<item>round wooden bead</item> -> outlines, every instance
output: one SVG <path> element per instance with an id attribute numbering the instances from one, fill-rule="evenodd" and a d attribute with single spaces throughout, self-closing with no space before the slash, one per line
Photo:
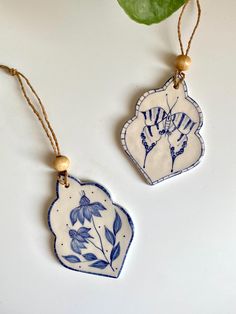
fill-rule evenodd
<path id="1" fill-rule="evenodd" d="M 66 156 L 57 156 L 54 162 L 54 166 L 55 170 L 57 170 L 59 172 L 67 171 L 69 167 L 70 163 L 69 157 L 68 159 Z"/>
<path id="2" fill-rule="evenodd" d="M 189 56 L 185 55 L 181 55 L 177 56 L 175 64 L 177 69 L 177 70 L 181 71 L 185 71 L 188 70 L 191 64 L 191 58 Z"/>

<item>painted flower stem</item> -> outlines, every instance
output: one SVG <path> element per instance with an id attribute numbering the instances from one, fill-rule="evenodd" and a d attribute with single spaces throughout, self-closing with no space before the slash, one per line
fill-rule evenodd
<path id="1" fill-rule="evenodd" d="M 95 224 L 93 216 L 91 220 L 95 230 L 98 236 L 100 244 L 101 247 L 99 247 L 96 245 L 90 240 L 89 241 L 89 242 L 102 252 L 105 259 L 113 271 L 115 271 L 111 263 L 106 256 L 103 245 L 102 241 L 101 236 Z"/>

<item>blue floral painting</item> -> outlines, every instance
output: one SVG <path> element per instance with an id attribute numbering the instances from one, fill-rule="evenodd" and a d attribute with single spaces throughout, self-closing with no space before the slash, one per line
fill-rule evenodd
<path id="1" fill-rule="evenodd" d="M 109 194 L 104 188 L 97 184 L 83 184 L 71 177 L 70 178 L 70 187 L 66 189 L 58 185 L 58 198 L 52 205 L 49 211 L 49 223 L 52 230 L 56 237 L 55 246 L 56 254 L 62 264 L 68 268 L 79 271 L 107 276 L 117 278 L 121 270 L 129 247 L 133 237 L 133 224 L 131 219 L 124 209 L 118 205 L 112 202 Z M 79 199 L 77 205 L 71 208 L 69 204 L 74 202 L 74 198 L 72 194 L 75 194 L 75 199 Z M 66 226 L 63 230 L 58 227 L 58 223 Z M 75 193 L 74 186 L 78 185 L 78 193 Z"/>

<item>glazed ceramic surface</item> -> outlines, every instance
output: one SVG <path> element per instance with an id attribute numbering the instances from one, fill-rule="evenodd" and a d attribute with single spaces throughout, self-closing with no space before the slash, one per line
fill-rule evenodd
<path id="1" fill-rule="evenodd" d="M 125 124 L 121 134 L 122 145 L 129 156 L 146 178 L 149 184 L 155 184 L 192 168 L 198 164 L 204 152 L 204 144 L 199 132 L 203 122 L 201 109 L 193 99 L 188 96 L 186 83 L 183 80 L 178 89 L 174 89 L 173 79 L 171 77 L 161 89 L 147 91 L 138 101 L 136 108 L 136 115 Z"/>
<path id="2" fill-rule="evenodd" d="M 57 182 L 57 198 L 50 207 L 48 217 L 49 225 L 55 237 L 55 253 L 61 264 L 70 269 L 83 272 L 117 278 L 121 271 L 125 258 L 133 237 L 133 224 L 131 218 L 122 207 L 113 202 L 110 195 L 105 188 L 95 183 L 82 183 L 70 176 L 69 181 L 70 186 L 67 188 Z"/>

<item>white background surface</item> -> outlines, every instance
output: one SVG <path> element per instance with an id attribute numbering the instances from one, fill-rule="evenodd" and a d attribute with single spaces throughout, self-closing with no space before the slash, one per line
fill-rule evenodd
<path id="1" fill-rule="evenodd" d="M 205 139 L 206 154 L 200 166 L 189 172 L 153 187 L 147 185 L 120 148 L 119 135 L 122 125 L 134 113 L 135 101 L 146 90 L 159 87 L 171 76 L 171 62 L 178 51 L 176 31 L 178 13 L 159 25 L 147 27 L 135 23 L 124 14 L 115 0 L 54 0 L 46 1 L 14 0 L 0 2 L 0 62 L 17 68 L 28 76 L 43 99 L 63 150 L 72 160 L 71 174 L 83 179 L 95 180 L 108 188 L 112 193 L 113 199 L 125 207 L 133 218 L 136 228 L 135 238 L 120 278 L 116 280 L 77 273 L 66 269 L 59 265 L 52 252 L 52 237 L 47 227 L 47 209 L 54 197 L 54 178 L 49 166 L 51 161 L 50 147 L 39 125 L 23 101 L 14 78 L 0 72 L 0 132 L 1 148 L 0 179 L 1 197 L 0 230 L 1 248 L 0 271 L 0 314 L 7 314 L 77 313 L 128 314 L 158 313 L 164 314 L 236 314 L 236 218 L 235 185 L 236 168 L 235 161 L 236 147 L 235 62 L 236 46 L 234 42 L 236 1 L 203 1 L 203 16 L 200 29 L 195 39 L 191 52 L 193 63 L 187 77 L 190 95 L 199 103 L 204 113 L 204 126 L 201 133 Z"/>

